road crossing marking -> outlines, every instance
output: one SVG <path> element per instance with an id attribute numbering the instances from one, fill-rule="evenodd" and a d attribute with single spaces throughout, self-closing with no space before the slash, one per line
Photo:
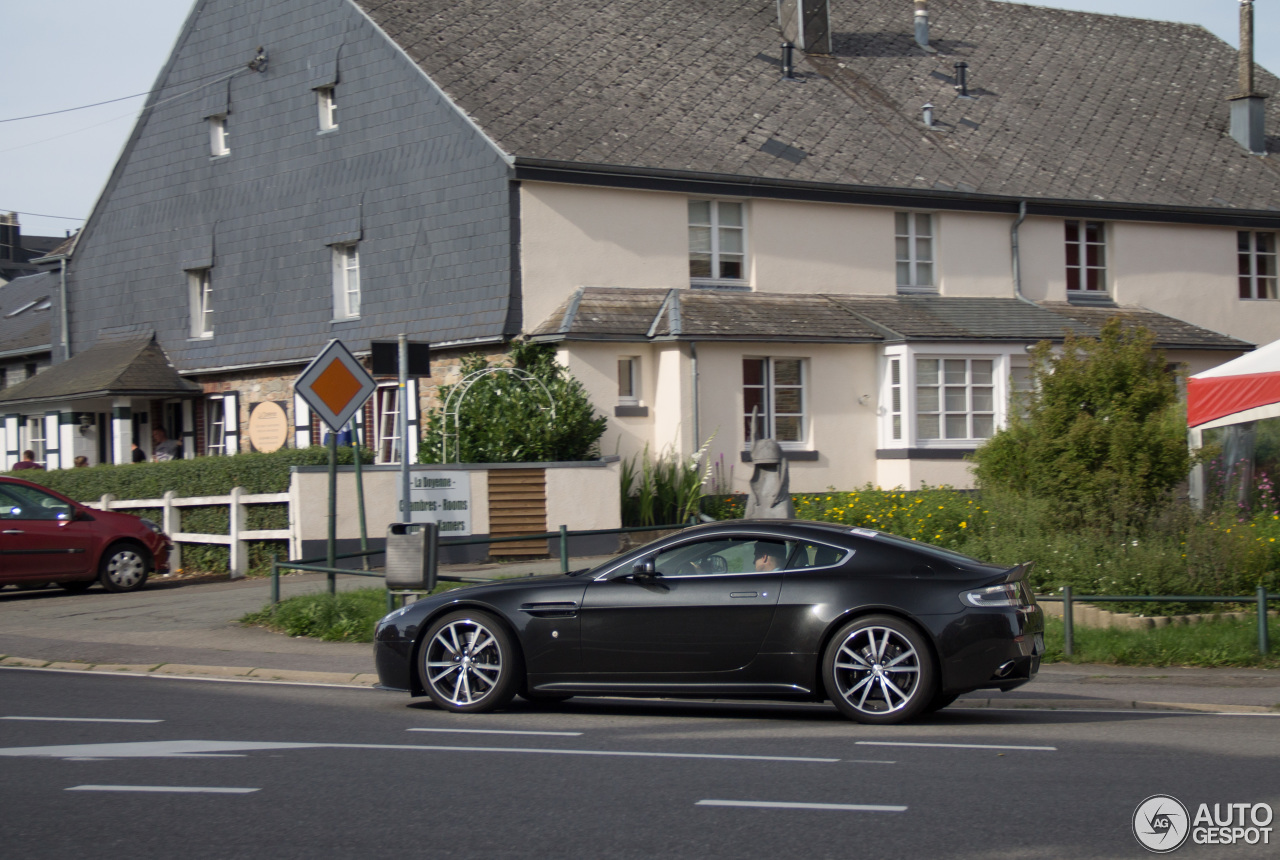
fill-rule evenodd
<path id="1" fill-rule="evenodd" d="M 537 731 L 476 729 L 442 728 L 410 728 L 405 731 L 414 732 L 453 733 L 476 734 L 516 735 L 539 736 L 552 736 L 573 737 L 582 736 L 582 732 Z"/>
<path id="2" fill-rule="evenodd" d="M 245 794 L 257 792 L 260 788 L 214 787 L 169 786 L 124 785 L 81 785 L 64 789 L 68 791 L 132 792 L 165 793 L 198 793 L 221 794 Z"/>
<path id="3" fill-rule="evenodd" d="M 950 748 L 977 749 L 1020 750 L 1029 751 L 1058 751 L 1055 746 L 1007 745 L 973 744 L 965 743 L 921 742 L 889 741 L 855 741 L 859 745 L 896 746 L 901 747 Z"/>
<path id="4" fill-rule="evenodd" d="M 826 810 L 874 812 L 906 812 L 908 806 L 823 803 L 779 802 L 704 799 L 699 801 L 694 805 L 705 806 L 761 808 Z"/>
<path id="5" fill-rule="evenodd" d="M 160 719 L 126 719 L 92 718 L 56 717 L 24 716 L 2 716 L 0 720 L 31 721 L 70 722 L 113 723 L 153 724 L 164 722 Z"/>

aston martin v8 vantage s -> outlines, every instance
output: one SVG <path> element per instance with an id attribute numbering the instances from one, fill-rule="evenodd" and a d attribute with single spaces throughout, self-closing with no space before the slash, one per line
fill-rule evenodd
<path id="1" fill-rule="evenodd" d="M 964 692 L 983 688 L 1014 689 L 1035 677 L 1043 650 L 1043 616 L 1025 580 L 1029 563 L 1009 568 L 990 565 L 951 551 L 872 530 L 814 522 L 738 520 L 688 528 L 615 558 L 592 570 L 488 583 L 433 595 L 387 615 L 376 627 L 375 654 L 381 687 L 429 696 L 439 708 L 456 712 L 481 712 L 503 707 L 517 694 L 528 699 L 566 699 L 574 695 L 829 700 L 848 717 L 863 723 L 898 723 L 946 706 Z"/>

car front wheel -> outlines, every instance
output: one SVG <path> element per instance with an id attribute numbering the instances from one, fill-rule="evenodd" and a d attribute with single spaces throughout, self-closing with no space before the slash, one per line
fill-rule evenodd
<path id="1" fill-rule="evenodd" d="M 149 570 L 149 561 L 145 550 L 134 544 L 116 544 L 108 549 L 102 558 L 99 571 L 99 580 L 107 591 L 118 593 L 135 591 L 145 584 Z"/>
<path id="2" fill-rule="evenodd" d="M 419 654 L 419 670 L 423 686 L 436 705 L 445 710 L 456 712 L 483 712 L 503 707 L 511 701 L 521 684 L 521 660 L 512 638 L 498 621 L 487 613 L 461 610 L 439 618 L 429 628 Z"/>
<path id="3" fill-rule="evenodd" d="M 894 616 L 876 615 L 858 619 L 844 626 L 832 640 L 825 653 L 822 666 L 824 684 L 829 697 L 840 711 L 858 723 L 891 724 L 907 721 L 923 713 L 933 700 L 936 692 L 935 668 L 931 652 L 922 634 L 910 624 Z"/>

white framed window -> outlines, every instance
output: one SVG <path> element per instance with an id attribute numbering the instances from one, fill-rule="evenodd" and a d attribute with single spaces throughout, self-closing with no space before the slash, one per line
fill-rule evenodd
<path id="1" fill-rule="evenodd" d="M 1106 223 L 1101 221 L 1067 220 L 1065 226 L 1066 276 L 1068 293 L 1107 293 L 1106 246 Z"/>
<path id="2" fill-rule="evenodd" d="M 194 338 L 207 338 L 213 336 L 213 305 L 212 301 L 211 268 L 206 267 L 187 271 L 190 313 L 190 335 Z"/>
<path id="3" fill-rule="evenodd" d="M 800 358 L 744 358 L 742 362 L 743 384 L 743 418 L 744 440 L 772 437 L 785 446 L 796 447 L 806 442 L 805 360 Z M 753 410 L 756 416 L 756 424 L 753 430 L 751 423 Z"/>
<path id="4" fill-rule="evenodd" d="M 45 428 L 45 417 L 32 415 L 23 417 L 21 440 L 21 451 L 30 450 L 35 453 L 35 462 L 45 467 L 47 455 L 47 438 Z"/>
<path id="5" fill-rule="evenodd" d="M 228 392 L 224 394 L 207 396 L 203 404 L 204 454 L 208 456 L 232 455 L 239 452 L 239 410 L 237 393 Z"/>
<path id="6" fill-rule="evenodd" d="M 904 436 L 904 408 L 903 385 L 903 359 L 899 357 L 889 358 L 889 370 L 887 382 L 890 421 L 889 436 L 894 441 L 902 440 Z"/>
<path id="7" fill-rule="evenodd" d="M 880 397 L 880 448 L 975 448 L 1007 423 L 1010 392 L 1030 387 L 1030 370 L 1024 345 L 931 345 L 901 344 L 885 348 Z"/>
<path id="8" fill-rule="evenodd" d="M 221 114 L 208 117 L 210 152 L 212 157 L 220 157 L 230 154 L 227 120 L 227 115 Z"/>
<path id="9" fill-rule="evenodd" d="M 383 383 L 375 390 L 374 419 L 375 436 L 373 440 L 375 447 L 375 462 L 381 464 L 400 463 L 400 442 L 399 427 L 400 399 L 398 383 Z"/>
<path id="10" fill-rule="evenodd" d="M 618 357 L 617 365 L 618 399 L 618 405 L 638 405 L 640 401 L 640 358 L 634 356 Z"/>
<path id="11" fill-rule="evenodd" d="M 935 292 L 934 265 L 934 229 L 933 216 L 927 213 L 907 212 L 896 212 L 895 217 L 895 247 L 897 284 L 899 292 Z"/>
<path id="12" fill-rule="evenodd" d="M 740 285 L 745 281 L 745 255 L 746 239 L 745 204 L 738 202 L 707 200 L 689 200 L 688 205 L 688 224 L 691 283 L 713 285 L 720 283 Z"/>
<path id="13" fill-rule="evenodd" d="M 335 87 L 330 86 L 316 88 L 318 116 L 319 131 L 330 131 L 338 128 Z"/>
<path id="14" fill-rule="evenodd" d="M 334 303 L 334 319 L 352 319 L 360 316 L 360 305 L 361 297 L 358 242 L 332 245 L 332 260 Z"/>
<path id="15" fill-rule="evenodd" d="M 994 360 L 990 358 L 950 358 L 916 357 L 915 395 L 917 438 L 921 442 L 935 440 L 985 440 L 993 434 L 995 418 Z"/>
<path id="16" fill-rule="evenodd" d="M 227 454 L 226 443 L 226 432 L 225 407 L 221 397 L 207 399 L 205 403 L 205 454 L 209 456 L 221 456 Z"/>
<path id="17" fill-rule="evenodd" d="M 1277 293 L 1277 257 L 1276 234 L 1271 232 L 1238 231 L 1238 257 L 1239 297 L 1243 299 L 1263 299 L 1274 300 L 1280 297 Z"/>

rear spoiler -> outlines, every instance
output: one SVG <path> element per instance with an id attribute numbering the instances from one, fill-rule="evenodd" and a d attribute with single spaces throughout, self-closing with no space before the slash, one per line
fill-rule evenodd
<path id="1" fill-rule="evenodd" d="M 1029 561 L 1010 568 L 1005 574 L 1004 582 L 1012 583 L 1024 581 L 1035 562 Z"/>

